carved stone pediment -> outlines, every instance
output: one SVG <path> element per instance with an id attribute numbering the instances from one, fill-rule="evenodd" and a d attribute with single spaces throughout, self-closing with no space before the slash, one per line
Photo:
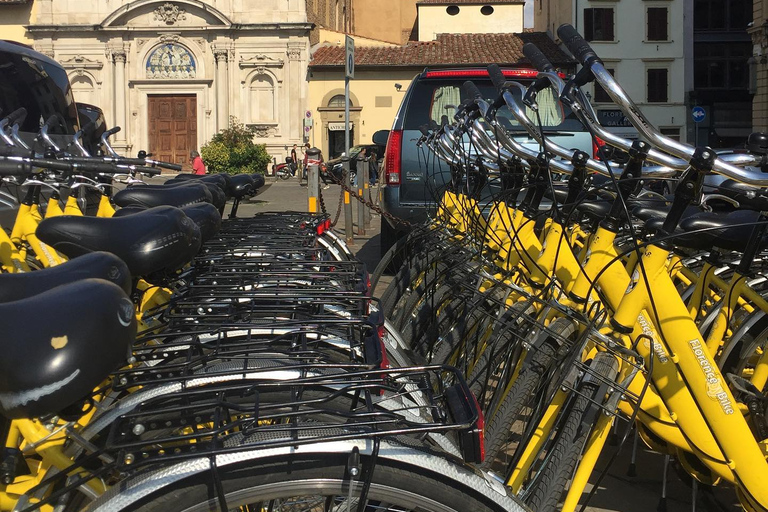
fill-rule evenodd
<path id="1" fill-rule="evenodd" d="M 173 25 L 180 21 L 186 20 L 186 10 L 179 6 L 169 2 L 168 2 L 158 7 L 153 11 L 154 19 L 159 20 L 168 25 Z"/>
<path id="2" fill-rule="evenodd" d="M 104 64 L 100 61 L 90 59 L 82 55 L 75 55 L 68 59 L 60 60 L 60 64 L 65 68 L 70 69 L 102 69 Z"/>
<path id="3" fill-rule="evenodd" d="M 239 63 L 240 68 L 262 68 L 275 67 L 280 68 L 284 66 L 284 60 L 273 58 L 265 54 L 258 54 L 248 57 L 241 55 Z"/>
<path id="4" fill-rule="evenodd" d="M 102 25 L 106 27 L 159 28 L 167 28 L 216 27 L 231 26 L 231 21 L 219 11 L 212 7 L 204 9 L 187 3 L 168 2 L 160 3 L 135 1 L 136 6 L 128 9 L 123 8 L 118 9 L 103 20 Z"/>
<path id="5" fill-rule="evenodd" d="M 261 139 L 267 138 L 271 137 L 275 135 L 277 131 L 277 123 L 253 123 L 251 124 L 247 124 L 247 127 L 252 129 L 255 137 Z"/>

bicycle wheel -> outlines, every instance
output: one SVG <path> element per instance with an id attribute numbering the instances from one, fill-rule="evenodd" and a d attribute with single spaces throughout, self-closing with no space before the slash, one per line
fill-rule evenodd
<path id="1" fill-rule="evenodd" d="M 221 469 L 219 472 L 228 510 L 260 510 L 300 512 L 357 510 L 362 483 L 357 482 L 351 492 L 348 466 L 349 454 L 306 454 L 277 457 L 252 465 Z M 497 511 L 509 509 L 482 494 L 489 489 L 474 489 L 464 482 L 427 470 L 401 465 L 380 458 L 375 467 L 363 510 L 367 512 L 398 511 L 440 512 Z M 161 496 L 150 496 L 132 510 L 143 512 L 207 512 L 218 509 L 219 503 L 214 483 L 208 472 L 163 490 Z M 369 461 L 367 456 L 361 456 L 362 467 L 366 468 Z M 484 481 L 472 474 L 481 486 Z M 468 476 L 470 471 L 461 468 Z"/>
<path id="2" fill-rule="evenodd" d="M 597 395 L 600 388 L 599 382 L 582 382 L 572 406 L 560 423 L 562 427 L 558 430 L 554 444 L 547 453 L 540 471 L 533 479 L 531 493 L 526 501 L 529 506 L 538 512 L 557 511 L 560 498 L 568 482 L 573 475 L 578 460 L 590 433 L 592 425 L 584 426 L 585 414 L 589 413 L 590 404 L 603 402 L 603 397 Z M 596 375 L 613 381 L 618 370 L 616 360 L 611 354 L 601 353 L 595 356 L 592 366 Z"/>
<path id="3" fill-rule="evenodd" d="M 520 433 L 525 431 L 525 426 L 529 420 L 523 416 L 523 411 L 538 396 L 537 390 L 542 389 L 546 384 L 546 377 L 558 352 L 561 339 L 568 339 L 575 333 L 575 327 L 572 321 L 565 318 L 561 318 L 554 321 L 543 334 L 548 336 L 546 340 L 534 343 L 535 347 L 530 359 L 526 360 L 519 374 L 501 401 L 495 413 L 491 416 L 486 425 L 485 435 L 486 445 L 486 458 L 481 467 L 492 468 L 502 453 L 506 453 L 510 451 L 508 444 L 511 437 L 518 437 Z M 513 426 L 519 422 L 523 422 L 522 428 Z M 504 389 L 498 385 L 496 389 Z"/>

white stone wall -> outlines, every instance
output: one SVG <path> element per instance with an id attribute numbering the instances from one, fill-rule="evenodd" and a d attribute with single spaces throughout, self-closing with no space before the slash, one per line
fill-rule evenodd
<path id="1" fill-rule="evenodd" d="M 486 4 L 459 4 L 454 6 L 425 4 L 418 6 L 418 32 L 420 41 L 431 41 L 436 39 L 436 35 L 440 33 L 519 33 L 524 31 L 524 4 L 496 4 L 490 2 Z M 459 7 L 459 14 L 452 15 L 447 12 L 448 7 Z M 494 11 L 490 14 L 486 15 L 481 12 L 482 7 L 490 6 Z"/>
<path id="2" fill-rule="evenodd" d="M 257 128 L 257 143 L 266 143 L 271 154 L 281 160 L 286 148 L 302 141 L 302 122 L 307 102 L 308 26 L 304 0 L 134 0 L 36 0 L 37 9 L 29 33 L 35 47 L 62 63 L 69 72 L 77 100 L 96 104 L 103 109 L 110 125 L 121 125 L 123 129 L 114 139 L 119 149 L 129 155 L 149 145 L 147 108 L 149 94 L 195 94 L 197 99 L 197 129 L 198 147 L 227 124 L 230 115 Z M 147 73 L 147 59 L 156 48 L 165 44 L 179 45 L 189 51 L 196 65 L 194 76 L 186 71 L 167 73 L 159 77 Z"/>

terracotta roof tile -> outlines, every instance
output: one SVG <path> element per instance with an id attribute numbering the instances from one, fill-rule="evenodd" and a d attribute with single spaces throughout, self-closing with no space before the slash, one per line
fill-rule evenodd
<path id="1" fill-rule="evenodd" d="M 497 63 L 501 65 L 518 65 L 531 66 L 522 53 L 522 46 L 528 42 L 535 43 L 556 67 L 571 66 L 576 62 L 564 53 L 545 32 L 528 32 L 516 34 L 438 34 L 436 41 L 422 42 L 410 42 L 403 46 L 389 47 L 360 47 L 355 49 L 355 63 L 357 67 L 413 66 L 460 65 L 485 65 L 489 63 Z M 312 56 L 310 67 L 339 67 L 344 65 L 344 48 L 340 46 L 325 46 L 317 49 Z"/>

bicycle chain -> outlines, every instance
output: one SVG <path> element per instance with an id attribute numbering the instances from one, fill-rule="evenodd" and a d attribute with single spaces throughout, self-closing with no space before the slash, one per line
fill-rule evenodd
<path id="1" fill-rule="evenodd" d="M 343 181 L 336 180 L 335 176 L 328 174 L 328 177 L 336 184 L 341 186 L 342 192 L 347 191 L 350 195 L 369 208 L 383 217 L 390 220 L 395 223 L 401 224 L 410 228 L 414 227 L 414 224 L 404 219 L 402 219 L 385 211 L 371 200 L 366 199 L 362 197 L 354 190 L 348 187 L 344 182 L 346 179 L 346 171 L 343 175 Z M 338 220 L 341 210 L 342 201 L 340 197 L 339 208 L 337 214 L 337 220 Z M 321 205 L 323 204 L 321 198 Z M 322 196 L 322 191 L 320 195 Z"/>
<path id="2" fill-rule="evenodd" d="M 343 194 L 343 190 L 341 190 L 338 205 L 337 211 L 334 219 L 331 223 L 332 227 L 336 226 L 340 217 L 342 205 L 343 203 L 342 198 Z M 323 192 L 321 187 L 319 190 L 319 199 L 321 210 L 324 215 L 328 215 L 324 200 Z"/>

